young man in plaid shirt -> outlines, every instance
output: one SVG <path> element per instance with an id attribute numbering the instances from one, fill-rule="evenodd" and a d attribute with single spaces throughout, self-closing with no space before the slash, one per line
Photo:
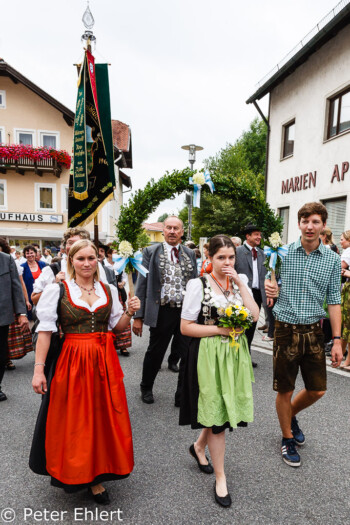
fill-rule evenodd
<path id="1" fill-rule="evenodd" d="M 343 359 L 340 340 L 341 332 L 340 286 L 341 272 L 340 256 L 322 244 L 319 237 L 326 224 L 328 214 L 325 206 L 318 202 L 304 204 L 298 213 L 298 225 L 302 236 L 295 242 L 289 245 L 287 254 L 283 261 L 281 272 L 281 285 L 279 293 L 277 286 L 267 279 L 265 283 L 266 295 L 271 300 L 278 295 L 277 301 L 273 310 L 276 321 L 275 326 L 273 356 L 273 388 L 277 392 L 276 407 L 282 433 L 282 459 L 292 467 L 300 467 L 300 456 L 295 445 L 302 446 L 305 442 L 305 437 L 296 420 L 297 414 L 317 401 L 326 393 L 326 366 L 322 330 L 320 322 L 326 315 L 322 306 L 326 297 L 333 335 L 332 366 L 337 368 Z M 292 398 L 299 367 L 305 387 Z"/>

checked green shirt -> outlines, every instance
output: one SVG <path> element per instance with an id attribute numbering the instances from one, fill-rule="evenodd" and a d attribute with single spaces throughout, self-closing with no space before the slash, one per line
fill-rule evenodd
<path id="1" fill-rule="evenodd" d="M 341 300 L 340 288 L 341 272 L 341 261 L 339 256 L 321 243 L 317 249 L 307 255 L 299 239 L 288 246 L 288 252 L 283 260 L 281 272 L 281 286 L 279 296 L 272 312 L 278 321 L 293 324 L 312 324 L 327 316 L 323 308 L 324 299 L 329 304 L 340 304 Z"/>

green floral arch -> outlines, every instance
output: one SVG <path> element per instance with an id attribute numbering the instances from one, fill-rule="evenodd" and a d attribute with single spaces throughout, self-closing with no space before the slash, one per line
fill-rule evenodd
<path id="1" fill-rule="evenodd" d="M 154 212 L 162 201 L 173 198 L 178 195 L 193 188 L 189 183 L 189 177 L 195 173 L 187 168 L 181 171 L 176 170 L 171 173 L 167 172 L 163 177 L 156 182 L 152 179 L 147 183 L 144 189 L 136 191 L 128 204 L 121 207 L 121 213 L 117 225 L 117 233 L 118 241 L 127 240 L 132 244 L 133 248 L 137 250 L 137 237 L 142 231 L 142 223 L 146 221 L 150 214 Z M 212 176 L 212 180 L 215 186 L 215 194 L 224 196 L 235 201 L 245 202 L 249 208 L 249 214 L 260 228 L 265 237 L 276 231 L 281 232 L 282 226 L 281 219 L 274 213 L 266 202 L 264 193 L 254 188 L 249 187 L 246 182 L 239 181 L 235 175 L 223 175 L 217 174 Z M 210 191 L 207 185 L 202 185 L 202 191 Z"/>

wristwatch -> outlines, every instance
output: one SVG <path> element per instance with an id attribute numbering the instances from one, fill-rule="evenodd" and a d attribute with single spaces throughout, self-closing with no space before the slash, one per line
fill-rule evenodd
<path id="1" fill-rule="evenodd" d="M 27 314 L 23 313 L 20 313 L 19 316 L 23 316 L 27 317 Z"/>
<path id="2" fill-rule="evenodd" d="M 132 318 L 134 314 L 131 314 L 127 309 L 124 313 L 129 317 Z"/>

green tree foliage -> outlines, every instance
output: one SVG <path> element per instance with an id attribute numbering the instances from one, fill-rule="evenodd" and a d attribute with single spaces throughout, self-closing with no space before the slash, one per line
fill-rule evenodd
<path id="1" fill-rule="evenodd" d="M 168 213 L 164 213 L 160 216 L 159 216 L 157 221 L 160 222 L 164 222 L 164 221 L 169 215 Z"/>
<path id="2" fill-rule="evenodd" d="M 229 199 L 217 194 L 204 193 L 201 198 L 201 208 L 194 208 L 193 215 L 192 238 L 197 245 L 200 237 L 211 237 L 218 234 L 226 234 L 230 236 L 242 235 L 242 226 L 244 226 L 249 222 L 253 221 L 255 213 L 251 211 L 249 206 L 246 201 L 239 201 Z"/>
<path id="3" fill-rule="evenodd" d="M 244 153 L 250 170 L 257 174 L 265 175 L 266 144 L 267 138 L 267 127 L 264 121 L 256 117 L 251 123 L 248 131 L 245 131 L 237 141 L 235 145 L 243 147 Z"/>
<path id="4" fill-rule="evenodd" d="M 185 238 L 187 238 L 188 226 L 188 206 L 185 204 L 183 208 L 181 210 L 178 215 L 181 220 L 183 221 L 185 234 Z"/>
<path id="5" fill-rule="evenodd" d="M 142 249 L 143 248 L 148 246 L 151 244 L 151 240 L 149 236 L 145 231 L 141 231 L 137 237 L 137 241 L 136 241 L 138 248 Z"/>
<path id="6" fill-rule="evenodd" d="M 205 165 L 211 174 L 232 177 L 241 185 L 252 191 L 262 200 L 264 199 L 264 178 L 265 156 L 267 129 L 265 123 L 256 117 L 251 123 L 248 130 L 244 132 L 234 145 L 229 144 L 216 155 L 206 160 Z M 252 208 L 244 201 L 231 197 L 219 196 L 215 191 L 214 194 L 207 193 L 202 195 L 200 208 L 195 208 L 193 212 L 193 226 L 192 235 L 196 243 L 200 237 L 210 237 L 219 233 L 227 233 L 231 235 L 242 235 L 242 229 L 249 222 L 253 221 L 255 213 Z"/>

